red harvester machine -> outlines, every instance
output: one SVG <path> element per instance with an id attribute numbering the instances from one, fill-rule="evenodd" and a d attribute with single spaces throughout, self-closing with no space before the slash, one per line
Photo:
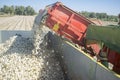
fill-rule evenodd
<path id="1" fill-rule="evenodd" d="M 60 36 L 67 38 L 67 39 L 72 41 L 73 43 L 77 44 L 81 47 L 84 47 L 84 50 L 88 52 L 89 52 L 92 57 L 95 56 L 96 56 L 100 59 L 101 63 L 103 62 L 103 63 L 106 67 L 109 67 L 105 65 L 107 64 L 104 64 L 104 62 L 105 62 L 109 63 L 110 62 L 113 66 L 113 71 L 118 72 L 116 73 L 120 73 L 120 54 L 119 50 L 112 49 L 112 47 L 107 46 L 105 41 L 107 41 L 107 39 L 102 40 L 99 38 L 100 39 L 95 39 L 96 36 L 97 38 L 96 34 L 97 35 L 101 34 L 102 33 L 98 33 L 99 31 L 97 33 L 97 34 L 96 33 L 96 31 L 94 32 L 93 33 L 94 35 L 95 33 L 96 35 L 95 36 L 92 36 L 92 34 L 90 38 L 85 37 L 87 36 L 85 35 L 89 36 L 89 33 L 86 34 L 86 32 L 89 32 L 89 29 L 93 29 L 93 32 L 94 30 L 92 27 L 89 26 L 95 25 L 97 27 L 93 27 L 98 29 L 97 30 L 101 30 L 99 29 L 103 27 L 101 27 L 99 26 L 98 28 L 97 25 L 88 19 L 74 11 L 67 7 L 61 3 L 59 2 L 54 3 L 56 4 L 48 5 L 45 10 L 40 10 L 40 14 L 42 14 L 42 16 L 41 23 L 42 23 L 54 31 Z M 104 45 L 101 47 L 100 48 L 99 42 L 102 42 Z M 91 40 L 93 41 L 88 44 L 86 43 L 89 42 L 90 39 Z M 103 57 L 102 59 L 98 57 L 98 56 Z M 101 53 L 105 53 L 103 54 L 101 56 Z M 105 34 L 101 35 L 104 36 L 104 35 Z M 91 30 L 91 34 L 92 32 Z M 109 39 L 111 39 L 110 37 Z M 109 32 L 108 33 L 109 35 Z M 114 42 L 114 39 L 113 40 Z M 111 41 L 112 43 L 112 40 Z"/>

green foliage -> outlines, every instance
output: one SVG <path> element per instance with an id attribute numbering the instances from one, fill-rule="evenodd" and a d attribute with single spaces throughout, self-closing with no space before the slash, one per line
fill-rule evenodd
<path id="1" fill-rule="evenodd" d="M 34 9 L 32 7 L 28 6 L 27 8 L 26 6 L 25 12 L 26 10 L 26 14 L 30 15 L 34 15 L 35 13 Z"/>
<path id="2" fill-rule="evenodd" d="M 97 15 L 93 12 L 92 11 L 89 15 L 90 18 L 95 18 L 96 16 Z"/>
<path id="3" fill-rule="evenodd" d="M 11 5 L 13 6 L 8 6 L 4 5 L 1 9 L 0 7 L 0 13 L 4 14 L 2 13 L 6 14 L 13 15 L 35 15 L 36 14 L 34 9 L 30 6 L 25 7 L 23 6 L 15 6 Z"/>
<path id="4" fill-rule="evenodd" d="M 107 13 L 97 13 L 93 12 L 81 11 L 83 12 L 78 12 L 88 18 L 95 18 L 107 21 L 111 21 L 118 22 L 118 17 L 117 16 L 109 15 L 105 14 Z"/>
<path id="5" fill-rule="evenodd" d="M 5 5 L 3 8 L 4 13 L 8 13 L 7 14 L 11 11 L 9 11 L 9 7 Z"/>

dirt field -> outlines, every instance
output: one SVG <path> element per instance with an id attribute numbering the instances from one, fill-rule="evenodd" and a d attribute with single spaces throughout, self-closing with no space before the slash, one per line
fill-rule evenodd
<path id="1" fill-rule="evenodd" d="M 10 17 L 0 17 L 0 30 L 31 30 L 34 22 L 35 16 L 14 16 Z M 105 21 L 101 21 L 101 23 L 103 26 L 110 25 L 115 25 L 118 23 L 116 22 L 111 22 Z"/>
<path id="2" fill-rule="evenodd" d="M 119 23 L 117 22 L 106 21 L 102 21 L 103 26 L 112 25 L 117 25 Z"/>
<path id="3" fill-rule="evenodd" d="M 117 25 L 118 23 L 118 22 L 106 21 L 101 20 L 92 18 L 90 19 L 88 20 L 90 20 L 96 24 L 97 25 L 104 26 L 113 25 Z"/>
<path id="4" fill-rule="evenodd" d="M 0 30 L 31 30 L 34 22 L 35 16 L 14 16 L 10 17 L 0 17 Z"/>

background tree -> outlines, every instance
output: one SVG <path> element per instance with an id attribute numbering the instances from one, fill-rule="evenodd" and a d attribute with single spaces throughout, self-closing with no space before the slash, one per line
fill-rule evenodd
<path id="1" fill-rule="evenodd" d="M 113 15 L 108 15 L 105 13 L 99 13 L 91 12 L 83 11 L 78 13 L 81 14 L 88 18 L 95 18 L 100 19 L 106 21 L 111 21 L 118 22 L 118 17 Z"/>
<path id="2" fill-rule="evenodd" d="M 13 6 L 8 6 L 4 5 L 3 8 L 0 8 L 0 13 L 12 15 L 35 15 L 36 12 L 35 11 L 31 6 L 23 7 L 25 6 L 15 6 L 11 5 Z"/>
<path id="3" fill-rule="evenodd" d="M 35 14 L 35 10 L 30 6 L 26 7 L 26 10 L 25 10 L 28 16 L 29 15 L 34 15 Z"/>
<path id="4" fill-rule="evenodd" d="M 14 11 L 14 6 L 13 5 L 9 7 L 9 13 L 12 15 L 14 15 L 15 9 Z"/>
<path id="5" fill-rule="evenodd" d="M 86 17 L 89 17 L 89 13 L 86 11 L 81 11 L 83 12 L 78 12 L 80 13 Z"/>
<path id="6" fill-rule="evenodd" d="M 90 12 L 92 13 L 89 13 L 89 17 L 92 18 L 96 18 L 96 14 L 94 12 Z"/>
<path id="7" fill-rule="evenodd" d="M 20 15 L 23 15 L 24 14 L 24 10 L 25 10 L 24 6 L 21 6 L 19 7 L 20 11 Z"/>
<path id="8" fill-rule="evenodd" d="M 8 14 L 9 12 L 9 7 L 5 5 L 3 7 L 3 12 Z"/>

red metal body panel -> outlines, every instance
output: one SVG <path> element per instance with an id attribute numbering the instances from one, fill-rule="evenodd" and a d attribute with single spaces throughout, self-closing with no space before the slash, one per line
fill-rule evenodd
<path id="1" fill-rule="evenodd" d="M 115 72 L 120 74 L 120 54 L 117 52 L 112 50 L 105 46 L 103 48 L 103 52 L 104 52 L 108 53 L 107 58 L 108 58 L 108 62 L 112 63 L 113 65 L 113 71 L 115 71 Z"/>
<path id="2" fill-rule="evenodd" d="M 67 37 L 67 38 L 72 40 L 73 42 L 78 44 L 82 43 L 82 41 L 85 35 L 86 30 L 88 25 L 92 23 L 91 21 L 82 16 L 70 9 L 58 2 L 56 4 L 48 9 L 48 17 L 46 21 L 46 25 L 50 28 L 53 29 L 53 28 L 55 24 L 59 24 L 59 28 L 56 32 L 60 35 Z"/>
<path id="3" fill-rule="evenodd" d="M 120 54 L 114 51 L 110 50 L 108 57 L 109 62 L 111 62 L 114 66 L 113 67 L 113 71 L 114 71 L 120 74 Z"/>

